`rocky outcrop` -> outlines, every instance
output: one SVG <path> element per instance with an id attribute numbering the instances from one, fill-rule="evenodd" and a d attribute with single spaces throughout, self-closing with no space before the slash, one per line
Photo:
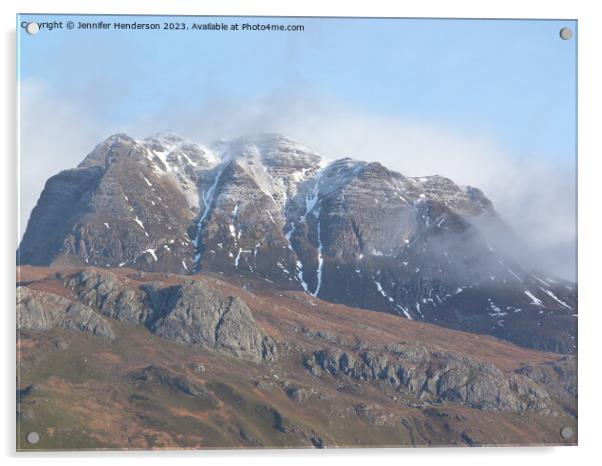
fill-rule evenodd
<path id="1" fill-rule="evenodd" d="M 144 383 L 158 385 L 179 393 L 189 396 L 203 398 L 215 407 L 219 404 L 217 397 L 210 390 L 199 384 L 193 382 L 184 376 L 162 367 L 154 366 L 151 365 L 138 370 L 133 371 L 129 374 L 132 379 L 140 384 Z"/>
<path id="2" fill-rule="evenodd" d="M 381 406 L 369 403 L 360 403 L 355 406 L 355 412 L 358 417 L 366 422 L 376 426 L 382 426 L 395 427 L 399 420 L 393 413 L 388 412 Z"/>
<path id="3" fill-rule="evenodd" d="M 103 423 L 105 439 L 120 432 L 118 445 L 132 446 L 132 436 L 153 431 L 146 447 L 158 448 L 157 437 L 173 436 L 174 444 L 183 448 L 259 446 L 461 445 L 526 444 L 536 439 L 549 445 L 561 442 L 560 427 L 569 426 L 577 432 L 576 358 L 525 350 L 501 341 L 333 305 L 295 293 L 264 292 L 255 294 L 214 277 L 190 277 L 126 270 L 21 267 L 19 271 L 19 379 L 17 384 L 18 418 L 29 426 L 48 420 L 48 402 L 52 403 L 59 430 L 63 412 L 94 442 L 99 438 L 98 425 L 83 431 L 91 419 L 110 418 L 110 424 Z M 114 341 L 101 337 L 106 322 L 115 334 Z M 278 337 L 277 343 L 266 334 Z"/>
<path id="4" fill-rule="evenodd" d="M 326 162 L 317 152 L 283 136 L 266 134 L 222 141 L 204 147 L 169 133 L 141 140 L 117 133 L 98 145 L 77 168 L 62 172 L 50 178 L 32 214 L 18 252 L 18 263 L 40 265 L 61 263 L 102 267 L 130 267 L 147 271 L 180 273 L 216 272 L 256 288 L 261 286 L 300 290 L 329 301 L 379 311 L 475 333 L 488 334 L 528 347 L 562 353 L 576 353 L 577 288 L 574 283 L 538 275 L 528 268 L 528 251 L 499 216 L 490 200 L 477 188 L 460 186 L 443 176 L 407 177 L 376 162 L 369 163 L 348 158 Z M 132 311 L 131 321 L 145 318 L 126 306 L 131 297 L 122 296 L 121 317 Z"/>
<path id="5" fill-rule="evenodd" d="M 83 303 L 96 309 L 105 316 L 132 324 L 143 324 L 154 334 L 183 344 L 207 346 L 248 360 L 272 362 L 276 356 L 276 344 L 270 337 L 265 336 L 253 317 L 249 308 L 239 297 L 224 295 L 201 280 L 192 280 L 180 285 L 168 286 L 161 282 L 147 283 L 139 287 L 127 279 L 123 279 L 108 271 L 94 268 L 88 268 L 67 279 L 65 284 L 75 291 Z"/>
<path id="6" fill-rule="evenodd" d="M 108 317 L 135 325 L 146 322 L 150 318 L 151 309 L 145 305 L 145 293 L 140 290 L 128 279 L 119 279 L 114 273 L 96 268 L 87 268 L 64 281 L 65 285 L 73 290 L 82 302 Z"/>
<path id="7" fill-rule="evenodd" d="M 105 267 L 131 266 L 143 270 L 186 272 L 192 265 L 193 248 L 186 231 L 195 214 L 187 200 L 187 193 L 179 186 L 177 176 L 167 175 L 169 168 L 158 163 L 145 146 L 124 134 L 116 134 L 98 145 L 77 168 L 63 171 L 49 179 L 32 214 L 17 253 L 18 261 L 23 264 L 48 265 L 59 261 L 79 265 L 87 264 Z"/>
<path id="8" fill-rule="evenodd" d="M 527 378 L 539 385 L 546 387 L 546 390 L 560 402 L 563 408 L 569 413 L 576 416 L 577 412 L 577 399 L 578 395 L 577 384 L 577 358 L 573 356 L 564 356 L 555 361 L 543 363 L 538 365 L 523 365 L 516 370 L 517 376 Z"/>
<path id="9" fill-rule="evenodd" d="M 150 307 L 154 311 L 151 318 L 146 323 L 149 329 L 157 335 L 186 344 L 200 344 L 221 349 L 234 355 L 259 361 L 264 359 L 264 337 L 260 328 L 254 319 L 247 305 L 238 297 L 224 295 L 210 288 L 200 281 L 190 281 L 183 285 L 163 288 L 146 287 Z M 269 358 L 266 351 L 265 359 Z"/>
<path id="10" fill-rule="evenodd" d="M 30 289 L 21 285 L 17 290 L 17 327 L 22 330 L 45 331 L 55 328 L 62 328 L 79 331 L 111 340 L 116 338 L 110 323 L 91 308 L 79 302 L 71 300 L 55 294 Z"/>
<path id="11" fill-rule="evenodd" d="M 311 373 L 316 376 L 326 373 L 336 377 L 349 377 L 357 380 L 370 381 L 382 381 L 403 391 L 407 391 L 424 400 L 441 400 L 463 404 L 470 407 L 484 410 L 520 412 L 533 411 L 549 415 L 551 401 L 547 392 L 524 376 L 517 374 L 508 377 L 496 367 L 455 353 L 433 350 L 422 346 L 396 345 L 388 351 L 364 351 L 357 353 L 337 348 L 327 348 L 315 352 L 304 360 L 304 364 Z"/>
<path id="12" fill-rule="evenodd" d="M 303 403 L 309 400 L 314 399 L 322 399 L 326 398 L 326 395 L 320 391 L 312 387 L 302 386 L 290 381 L 286 380 L 280 385 L 288 397 L 290 399 L 298 403 Z"/>

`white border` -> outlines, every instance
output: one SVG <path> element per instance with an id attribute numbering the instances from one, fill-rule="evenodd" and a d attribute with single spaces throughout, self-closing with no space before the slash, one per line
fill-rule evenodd
<path id="1" fill-rule="evenodd" d="M 344 463 L 349 466 L 363 464 L 372 459 L 388 463 L 414 462 L 423 464 L 448 463 L 501 465 L 535 463 L 550 465 L 587 464 L 595 461 L 599 439 L 602 397 L 601 393 L 600 334 L 602 327 L 598 279 L 602 262 L 600 248 L 602 181 L 599 110 L 602 106 L 600 91 L 602 76 L 600 62 L 602 29 L 594 1 L 538 1 L 512 0 L 489 2 L 472 0 L 395 2 L 383 0 L 371 0 L 362 2 L 317 0 L 293 1 L 232 0 L 226 1 L 176 0 L 89 0 L 82 2 L 64 0 L 4 0 L 0 1 L 3 45 L 2 87 L 4 107 L 0 117 L 2 121 L 2 209 L 0 219 L 4 220 L 2 251 L 3 320 L 2 357 L 4 372 L 2 379 L 2 408 L 1 451 L 11 465 L 19 456 L 28 463 L 40 460 L 53 464 L 98 464 L 106 458 L 115 464 L 145 461 L 149 464 L 181 463 L 228 464 L 241 461 L 246 465 L 280 465 Z M 16 455 L 14 433 L 15 414 L 14 283 L 16 239 L 16 217 L 15 36 L 16 12 L 52 12 L 56 13 L 256 15 L 450 17 L 557 18 L 579 20 L 579 285 L 580 289 L 579 336 L 579 447 L 552 448 L 410 449 L 378 449 L 317 451 L 285 450 L 275 451 L 71 453 L 32 455 Z"/>

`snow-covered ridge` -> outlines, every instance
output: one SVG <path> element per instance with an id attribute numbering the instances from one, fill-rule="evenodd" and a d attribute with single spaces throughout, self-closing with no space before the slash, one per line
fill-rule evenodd
<path id="1" fill-rule="evenodd" d="M 312 294 L 316 295 L 320 292 L 325 251 L 322 243 L 321 204 L 327 196 L 343 192 L 373 201 L 369 208 L 383 208 L 388 205 L 398 205 L 421 209 L 420 205 L 429 200 L 442 203 L 461 215 L 479 214 L 486 209 L 488 200 L 477 189 L 457 186 L 453 181 L 438 175 L 408 178 L 375 162 L 370 163 L 350 158 L 330 160 L 313 149 L 279 134 L 261 134 L 200 144 L 171 132 L 162 132 L 141 140 L 133 140 L 125 135 L 117 135 L 106 141 L 110 144 L 134 144 L 134 151 L 147 160 L 155 176 L 171 178 L 187 200 L 191 209 L 198 214 L 195 233 L 192 239 L 195 250 L 193 269 L 198 270 L 200 266 L 204 229 L 214 209 L 231 209 L 233 203 L 246 203 L 253 199 L 254 189 L 258 188 L 271 202 L 262 209 L 267 220 L 282 232 L 287 248 L 296 255 L 293 238 L 300 225 L 311 229 L 317 262 L 317 270 L 298 260 L 288 273 Z M 230 251 L 237 270 L 240 264 L 243 239 Z M 364 254 L 379 255 L 382 248 L 369 248 Z M 143 181 L 149 189 L 154 190 L 153 180 L 144 176 Z M 313 275 L 317 281 L 309 291 L 308 277 Z M 253 242 L 254 257 L 258 251 Z"/>
<path id="2" fill-rule="evenodd" d="M 297 184 L 308 180 L 323 160 L 314 150 L 281 135 L 269 134 L 262 134 L 255 136 L 247 136 L 228 141 L 220 140 L 205 144 L 199 144 L 171 132 L 163 132 L 151 137 L 135 141 L 136 147 L 149 161 L 157 176 L 169 176 L 174 179 L 188 200 L 191 207 L 203 208 L 201 200 L 202 194 L 208 187 L 198 186 L 199 175 L 203 172 L 228 163 L 235 163 L 250 176 L 265 194 L 273 198 L 274 202 L 283 208 L 287 198 L 295 194 Z"/>
<path id="3" fill-rule="evenodd" d="M 122 133 L 100 142 L 78 167 L 54 176 L 31 220 L 18 253 L 24 264 L 51 264 L 58 255 L 76 257 L 87 264 L 105 267 L 125 266 L 152 272 L 189 274 L 217 273 L 248 286 L 302 291 L 326 300 L 462 329 L 470 317 L 471 331 L 505 337 L 513 326 L 531 325 L 534 334 L 560 334 L 553 344 L 565 351 L 574 350 L 574 334 L 557 317 L 577 315 L 576 285 L 530 271 L 528 251 L 493 209 L 490 201 L 476 188 L 460 186 L 442 176 L 407 177 L 376 162 L 339 158 L 330 161 L 320 153 L 281 135 L 266 134 L 200 144 L 171 133 L 162 133 L 138 141 Z M 513 340 L 533 347 L 529 332 L 521 330 Z M 504 247 L 515 240 L 518 247 Z M 386 154 L 368 154 L 375 158 Z"/>
<path id="4" fill-rule="evenodd" d="M 218 223 L 217 227 L 227 229 L 229 225 L 220 226 L 236 204 L 237 222 L 242 225 L 266 221 L 281 234 L 286 248 L 295 256 L 294 261 L 281 268 L 306 291 L 314 296 L 319 294 L 323 283 L 323 272 L 326 250 L 323 240 L 331 210 L 323 219 L 323 201 L 330 196 L 349 196 L 366 202 L 365 209 L 380 209 L 392 206 L 423 212 L 422 204 L 429 200 L 437 201 L 464 215 L 482 212 L 487 200 L 477 189 L 460 187 L 450 180 L 439 175 L 409 178 L 376 163 L 344 158 L 331 161 L 313 149 L 278 134 L 262 134 L 200 144 L 170 132 L 164 132 L 139 140 L 134 140 L 125 135 L 117 135 L 108 139 L 102 147 L 117 145 L 133 146 L 131 153 L 136 154 L 148 163 L 154 176 L 142 175 L 142 185 L 153 191 L 158 180 L 168 176 L 184 195 L 192 211 L 198 215 L 194 221 L 197 226 L 190 239 L 195 251 L 191 269 L 198 271 L 206 254 L 216 254 L 216 245 L 206 249 L 205 231 L 209 225 L 215 230 L 214 217 Z M 259 250 L 256 237 L 245 238 L 245 233 L 254 231 L 248 227 L 237 230 L 235 241 L 227 235 L 223 246 L 217 246 L 232 263 L 234 269 L 254 267 L 247 259 L 251 251 L 255 266 Z M 297 231 L 306 233 L 314 250 L 308 264 L 297 249 L 294 238 Z M 358 256 L 392 256 L 399 252 L 399 247 L 381 249 L 372 244 Z M 259 190 L 268 200 L 258 212 L 252 207 L 245 209 L 245 205 L 254 203 Z M 401 247 L 408 247 L 411 238 L 404 236 L 405 240 Z M 152 206 L 163 201 L 153 198 Z M 445 220 L 441 216 L 438 226 Z"/>
<path id="5" fill-rule="evenodd" d="M 199 196 L 196 175 L 197 171 L 214 167 L 219 161 L 218 155 L 208 147 L 203 146 L 170 132 L 163 132 L 135 143 L 151 163 L 154 172 L 159 176 L 168 175 L 173 179 L 184 195 L 191 207 L 199 207 Z"/>
<path id="6" fill-rule="evenodd" d="M 284 217 L 287 202 L 298 194 L 303 188 L 310 189 L 318 171 L 322 172 L 323 181 L 319 190 L 319 197 L 340 189 L 377 166 L 383 170 L 383 182 L 393 190 L 397 198 L 409 204 L 423 199 L 440 201 L 462 214 L 473 215 L 491 208 L 490 203 L 477 188 L 457 186 L 452 180 L 438 175 L 408 178 L 394 171 L 388 170 L 378 164 L 346 158 L 331 161 L 310 147 L 303 145 L 283 135 L 268 133 L 242 137 L 230 140 L 218 140 L 207 143 L 198 143 L 171 132 L 161 132 L 145 139 L 134 140 L 122 134 L 112 136 L 99 146 L 132 142 L 136 151 L 149 161 L 154 172 L 158 177 L 169 176 L 174 180 L 188 201 L 191 208 L 203 210 L 202 195 L 210 186 L 202 186 L 199 180 L 207 179 L 201 174 L 220 165 L 237 164 L 275 204 Z"/>

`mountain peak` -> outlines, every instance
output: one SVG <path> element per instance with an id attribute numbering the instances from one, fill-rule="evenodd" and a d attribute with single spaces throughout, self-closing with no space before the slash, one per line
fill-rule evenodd
<path id="1" fill-rule="evenodd" d="M 286 158 L 301 158 L 317 160 L 321 158 L 315 150 L 281 134 L 275 133 L 256 133 L 258 134 L 247 135 L 230 141 L 228 154 L 230 157 L 259 156 L 264 162 L 275 161 L 282 161 Z"/>
<path id="2" fill-rule="evenodd" d="M 264 285 L 302 291 L 327 300 L 459 328 L 471 321 L 472 330 L 543 348 L 553 344 L 567 352 L 574 348 L 570 333 L 555 318 L 572 319 L 576 293 L 571 285 L 534 276 L 523 264 L 496 243 L 497 238 L 511 236 L 483 192 L 473 187 L 463 188 L 441 175 L 409 178 L 378 163 L 344 158 L 329 162 L 316 151 L 280 134 L 262 133 L 202 146 L 168 130 L 138 141 L 124 134 L 114 134 L 94 148 L 77 170 L 67 170 L 50 179 L 34 211 L 19 249 L 21 263 L 48 264 L 64 256 L 86 264 L 105 267 L 131 267 L 149 271 L 184 273 L 213 272 L 252 287 Z M 528 311 L 537 317 L 537 332 L 545 337 L 532 341 L 527 333 L 508 332 Z"/>
<path id="3" fill-rule="evenodd" d="M 136 143 L 135 139 L 124 133 L 116 133 L 108 137 L 96 146 L 85 158 L 79 165 L 79 167 L 84 167 L 99 166 L 104 167 L 109 163 L 117 156 L 131 153 L 131 149 Z"/>

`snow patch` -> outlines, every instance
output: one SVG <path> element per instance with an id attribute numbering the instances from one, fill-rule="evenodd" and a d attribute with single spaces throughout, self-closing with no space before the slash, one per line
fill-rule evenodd
<path id="1" fill-rule="evenodd" d="M 273 224 L 277 224 L 276 223 L 270 211 L 266 209 L 266 212 L 270 220 Z"/>
<path id="2" fill-rule="evenodd" d="M 318 251 L 318 258 L 317 279 L 317 283 L 315 293 L 314 291 L 313 296 L 317 296 L 319 292 L 321 286 L 322 280 L 323 257 L 323 244 L 321 240 L 321 227 L 319 219 L 319 211 L 316 215 L 317 223 L 317 235 L 319 244 Z"/>
<path id="3" fill-rule="evenodd" d="M 215 191 L 223 172 L 224 168 L 223 166 L 217 173 L 211 186 L 202 194 L 204 209 L 202 214 L 197 223 L 197 230 L 196 237 L 193 241 L 193 244 L 197 250 L 195 258 L 194 268 L 198 269 L 199 263 L 201 256 L 199 249 L 203 224 L 209 213 L 213 204 Z"/>
<path id="4" fill-rule="evenodd" d="M 394 305 L 394 306 L 403 312 L 403 313 L 407 319 L 412 320 L 413 320 L 408 310 L 404 307 L 397 304 Z"/>
<path id="5" fill-rule="evenodd" d="M 488 299 L 489 307 L 490 311 L 489 315 L 493 317 L 501 317 L 507 315 L 507 312 L 502 311 L 491 299 Z"/>
<path id="6" fill-rule="evenodd" d="M 559 299 L 553 292 L 548 289 L 545 289 L 541 288 L 545 293 L 561 305 L 566 308 L 570 310 L 573 310 L 571 306 L 570 306 L 565 302 Z"/>
<path id="7" fill-rule="evenodd" d="M 542 307 L 543 305 L 541 300 L 540 300 L 531 293 L 530 291 L 526 290 L 524 292 L 531 300 L 531 304 Z"/>
<path id="8" fill-rule="evenodd" d="M 308 284 L 304 281 L 303 276 L 303 266 L 301 261 L 297 260 L 296 263 L 297 273 L 297 277 L 302 287 L 306 293 L 311 294 L 312 294 L 309 290 Z"/>
<path id="9" fill-rule="evenodd" d="M 544 285 L 545 287 L 549 287 L 550 285 L 549 283 L 542 279 L 534 275 L 533 274 L 533 278 Z"/>
<path id="10" fill-rule="evenodd" d="M 148 253 L 153 257 L 154 261 L 157 261 L 158 259 L 156 255 L 156 248 L 150 248 L 143 251 L 143 255 L 144 253 Z"/>
<path id="11" fill-rule="evenodd" d="M 136 216 L 134 219 L 135 222 L 143 229 L 146 236 L 148 237 L 149 235 L 145 228 L 145 227 L 142 221 Z"/>

